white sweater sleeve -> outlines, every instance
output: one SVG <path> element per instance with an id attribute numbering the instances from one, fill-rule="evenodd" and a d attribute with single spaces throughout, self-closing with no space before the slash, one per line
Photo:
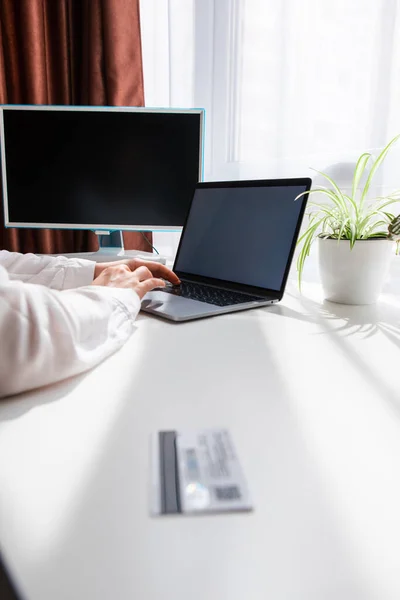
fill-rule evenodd
<path id="1" fill-rule="evenodd" d="M 6 270 L 0 266 L 0 398 L 30 389 L 53 383 L 85 371 L 96 365 L 123 345 L 133 331 L 133 324 L 140 307 L 140 299 L 133 290 L 90 286 L 64 291 L 53 290 L 40 285 L 11 280 Z"/>
<path id="2" fill-rule="evenodd" d="M 10 279 L 43 285 L 50 288 L 61 290 L 74 288 L 89 284 L 93 281 L 95 262 L 82 259 L 67 258 L 62 256 L 53 256 L 29 254 L 23 254 L 1 250 L 0 253 L 0 263 L 8 272 Z"/>

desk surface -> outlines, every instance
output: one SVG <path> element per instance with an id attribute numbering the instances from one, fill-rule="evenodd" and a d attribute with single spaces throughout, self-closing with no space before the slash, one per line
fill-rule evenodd
<path id="1" fill-rule="evenodd" d="M 308 285 L 302 298 L 291 283 L 281 305 L 177 325 L 140 315 L 131 341 L 119 352 L 87 375 L 0 404 L 0 538 L 7 563 L 27 600 L 226 600 L 400 600 L 400 386 L 399 382 L 400 298 L 387 294 L 376 307 L 351 307 L 319 302 L 318 288 Z M 226 426 L 233 434 L 255 503 L 254 513 L 195 517 L 151 518 L 148 511 L 149 435 L 157 429 Z"/>

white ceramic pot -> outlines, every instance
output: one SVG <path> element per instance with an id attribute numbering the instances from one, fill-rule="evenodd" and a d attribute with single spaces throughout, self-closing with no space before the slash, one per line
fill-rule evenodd
<path id="1" fill-rule="evenodd" d="M 346 304 L 371 304 L 376 302 L 380 294 L 389 270 L 391 260 L 395 252 L 396 242 L 384 239 L 357 240 L 351 250 L 349 240 L 335 240 L 318 238 L 319 252 L 319 269 L 325 297 L 329 301 Z"/>

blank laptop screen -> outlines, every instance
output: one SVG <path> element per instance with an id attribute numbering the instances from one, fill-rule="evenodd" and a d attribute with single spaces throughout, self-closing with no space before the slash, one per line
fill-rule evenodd
<path id="1" fill-rule="evenodd" d="M 306 185 L 268 187 L 200 188 L 196 190 L 182 239 L 178 256 L 174 267 L 176 271 L 274 290 L 280 290 L 304 203 L 301 199 L 294 201 L 297 195 L 306 190 Z"/>

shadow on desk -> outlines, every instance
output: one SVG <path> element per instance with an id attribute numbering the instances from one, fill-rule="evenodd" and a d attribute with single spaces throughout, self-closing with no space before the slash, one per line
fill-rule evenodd
<path id="1" fill-rule="evenodd" d="M 270 308 L 272 312 L 292 319 L 320 325 L 323 330 L 310 335 L 328 335 L 339 351 L 346 355 L 346 357 L 360 373 L 363 378 L 375 389 L 378 397 L 385 398 L 398 417 L 400 417 L 400 403 L 398 391 L 389 386 L 377 369 L 373 369 L 352 344 L 343 343 L 349 338 L 363 340 L 373 337 L 379 333 L 383 336 L 398 349 L 400 348 L 400 305 L 390 302 L 390 298 L 380 300 L 378 304 L 358 306 L 337 304 L 329 301 L 317 302 L 305 296 L 287 293 L 299 303 L 303 309 L 299 311 L 282 305 L 278 305 Z"/>
<path id="2" fill-rule="evenodd" d="M 16 395 L 12 397 L 5 398 L 5 406 L 2 407 L 0 422 L 15 419 L 32 409 L 36 408 L 41 405 L 49 403 L 53 403 L 64 398 L 69 393 L 73 391 L 87 375 L 87 372 L 57 383 L 49 385 L 35 390 Z M 0 406 L 2 401 L 0 398 Z M 1 595 L 0 599 L 3 600 Z"/>
<path id="3" fill-rule="evenodd" d="M 400 348 L 400 305 L 395 305 L 382 299 L 378 304 L 357 306 L 333 303 L 325 300 L 321 303 L 315 301 L 305 296 L 301 296 L 288 293 L 287 295 L 298 300 L 305 312 L 293 309 L 283 305 L 277 305 L 267 309 L 276 314 L 302 321 L 309 323 L 335 325 L 327 329 L 325 333 L 339 333 L 345 336 L 357 336 L 363 338 L 368 338 L 380 332 Z"/>

